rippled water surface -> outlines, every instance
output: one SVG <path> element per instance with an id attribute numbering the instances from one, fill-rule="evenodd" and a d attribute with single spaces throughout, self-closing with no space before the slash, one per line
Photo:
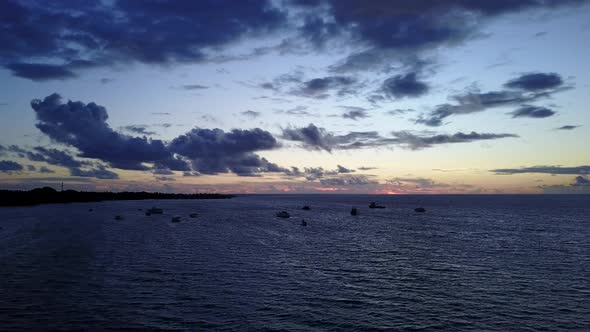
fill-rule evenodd
<path id="1" fill-rule="evenodd" d="M 11 330 L 87 329 L 138 330 L 162 329 L 177 330 L 385 330 L 508 331 L 506 330 L 590 331 L 590 196 L 306 196 L 242 196 L 229 200 L 105 202 L 0 209 L 0 329 Z M 166 214 L 147 217 L 141 210 L 154 206 L 163 207 Z M 291 212 L 291 219 L 279 219 L 273 215 L 282 209 Z M 368 202 L 375 200 L 388 208 L 368 210 Z M 172 215 L 185 217 L 182 223 L 170 223 Z M 354 217 L 349 213 L 351 206 L 358 207 L 361 215 Z M 428 209 L 424 215 L 412 212 L 419 205 Z M 302 205 L 311 205 L 312 211 L 301 211 Z M 124 216 L 124 221 L 114 221 L 114 215 Z M 193 211 L 200 215 L 194 219 L 187 218 Z M 300 226 L 302 217 L 308 222 L 307 227 Z"/>

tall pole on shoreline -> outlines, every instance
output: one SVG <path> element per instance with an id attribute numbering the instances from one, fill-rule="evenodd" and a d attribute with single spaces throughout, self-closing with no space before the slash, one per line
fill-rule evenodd
<path id="1" fill-rule="evenodd" d="M 61 190 L 63 193 L 64 189 L 64 184 L 65 183 L 61 182 Z"/>

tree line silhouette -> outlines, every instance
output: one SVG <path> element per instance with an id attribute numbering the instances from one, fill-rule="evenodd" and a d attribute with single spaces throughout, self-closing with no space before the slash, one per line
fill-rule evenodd
<path id="1" fill-rule="evenodd" d="M 30 191 L 5 190 L 0 190 L 0 206 L 21 206 L 56 203 L 88 202 L 107 201 L 130 200 L 164 199 L 226 199 L 234 197 L 234 195 L 210 193 L 182 194 L 174 193 L 146 192 L 91 192 L 70 190 L 58 191 L 50 187 L 31 189 Z"/>

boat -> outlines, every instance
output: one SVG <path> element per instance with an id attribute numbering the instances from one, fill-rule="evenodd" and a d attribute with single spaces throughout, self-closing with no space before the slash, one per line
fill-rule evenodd
<path id="1" fill-rule="evenodd" d="M 173 223 L 178 223 L 182 221 L 182 220 L 180 216 L 176 216 L 172 218 L 171 221 Z"/>
<path id="2" fill-rule="evenodd" d="M 415 208 L 414 211 L 418 213 L 422 213 L 426 212 L 425 208 L 421 207 L 417 207 L 419 208 Z"/>
<path id="3" fill-rule="evenodd" d="M 304 220 L 301 221 L 301 226 L 305 226 L 303 227 L 307 226 L 307 222 Z"/>
<path id="4" fill-rule="evenodd" d="M 119 215 L 118 215 L 114 217 L 114 219 L 119 221 L 124 220 L 124 217 Z"/>
<path id="5" fill-rule="evenodd" d="M 307 205 L 306 205 L 302 207 L 302 210 L 308 211 L 312 209 Z"/>
<path id="6" fill-rule="evenodd" d="M 289 213 L 285 211 L 281 211 L 281 212 L 276 213 L 276 217 L 283 218 L 290 218 L 290 214 Z"/>
<path id="7" fill-rule="evenodd" d="M 352 208 L 350 212 L 350 214 L 354 216 L 358 215 L 358 211 L 357 208 Z"/>
<path id="8" fill-rule="evenodd" d="M 189 214 L 190 219 L 191 218 L 195 218 L 198 217 L 198 214 L 196 213 L 193 213 Z"/>
<path id="9" fill-rule="evenodd" d="M 386 207 L 384 206 L 378 205 L 374 202 L 372 202 L 369 204 L 369 208 L 374 209 L 382 209 Z"/>

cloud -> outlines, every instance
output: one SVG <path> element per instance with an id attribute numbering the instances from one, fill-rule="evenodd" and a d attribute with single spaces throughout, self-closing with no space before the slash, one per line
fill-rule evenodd
<path id="1" fill-rule="evenodd" d="M 62 103 L 60 95 L 54 94 L 42 100 L 32 100 L 32 106 L 37 115 L 39 129 L 55 141 L 77 148 L 80 152 L 80 157 L 100 160 L 116 168 L 134 170 L 150 170 L 145 164 L 150 162 L 157 169 L 169 169 L 173 171 L 193 171 L 205 174 L 214 174 L 232 172 L 241 176 L 252 176 L 265 172 L 284 172 L 283 168 L 260 157 L 253 152 L 274 149 L 280 146 L 272 134 L 259 128 L 248 130 L 235 129 L 228 132 L 218 129 L 206 129 L 196 128 L 165 143 L 160 140 L 124 135 L 114 130 L 107 124 L 108 114 L 104 107 L 92 103 L 72 102 Z M 105 176 L 111 176 L 99 168 L 93 172 Z M 68 167 L 78 167 L 81 165 L 71 165 Z M 76 171 L 79 175 L 85 173 Z"/>
<path id="2" fill-rule="evenodd" d="M 342 114 L 342 118 L 347 119 L 356 120 L 364 118 L 368 118 L 369 116 L 367 112 L 367 109 L 360 107 L 342 106 L 340 106 L 346 110 L 346 112 Z"/>
<path id="3" fill-rule="evenodd" d="M 147 130 L 148 125 L 129 125 L 121 127 L 121 129 L 132 133 L 144 135 L 148 135 L 148 136 L 157 134 L 156 132 Z"/>
<path id="4" fill-rule="evenodd" d="M 427 136 L 414 134 L 408 131 L 400 131 L 392 132 L 392 137 L 384 137 L 375 132 L 350 132 L 344 135 L 335 135 L 323 128 L 319 128 L 313 124 L 309 124 L 307 127 L 295 128 L 284 128 L 281 137 L 287 140 L 301 142 L 304 148 L 312 150 L 324 150 L 330 152 L 336 149 L 356 149 L 385 146 L 398 146 L 409 149 L 417 150 L 442 144 L 459 143 L 463 143 L 486 140 L 492 140 L 513 137 L 519 137 L 518 135 L 502 133 L 500 134 L 471 132 L 467 133 L 458 132 L 452 135 L 444 134 L 440 134 Z"/>
<path id="5" fill-rule="evenodd" d="M 476 0 L 472 1 L 454 0 L 424 1 L 390 1 L 386 0 L 366 1 L 344 0 L 327 0 L 323 1 L 292 1 L 307 10 L 306 23 L 300 34 L 311 36 L 312 44 L 321 47 L 331 40 L 344 38 L 344 43 L 357 45 L 362 50 L 347 56 L 334 67 L 335 71 L 367 70 L 373 68 L 387 69 L 391 62 L 408 62 L 417 57 L 423 57 L 427 51 L 457 45 L 481 35 L 480 28 L 491 19 L 505 14 L 516 13 L 534 9 L 548 9 L 582 3 L 583 0 L 549 1 L 540 0 L 520 1 L 496 1 Z"/>
<path id="6" fill-rule="evenodd" d="M 348 186 L 369 185 L 374 185 L 378 184 L 378 181 L 372 180 L 368 176 L 360 175 L 355 176 L 346 176 L 331 178 L 320 179 L 320 184 L 327 186 Z"/>
<path id="7" fill-rule="evenodd" d="M 590 166 L 585 165 L 581 166 L 570 167 L 554 166 L 537 166 L 517 168 L 494 169 L 490 171 L 499 174 L 516 174 L 531 173 L 550 174 L 555 175 L 578 174 L 590 174 Z"/>
<path id="8" fill-rule="evenodd" d="M 557 130 L 572 130 L 582 126 L 578 125 L 565 125 L 557 128 L 555 129 Z"/>
<path id="9" fill-rule="evenodd" d="M 382 137 L 375 131 L 367 132 L 353 132 L 343 135 L 335 135 L 323 128 L 319 128 L 311 123 L 307 127 L 295 128 L 283 128 L 281 137 L 287 140 L 301 142 L 305 148 L 313 150 L 324 150 L 330 152 L 334 149 L 353 149 L 378 146 L 386 145 L 393 142 Z"/>
<path id="10" fill-rule="evenodd" d="M 39 169 L 39 173 L 43 173 L 48 174 L 55 173 L 55 171 L 44 166 L 41 166 Z"/>
<path id="11" fill-rule="evenodd" d="M 427 178 L 404 178 L 398 177 L 391 180 L 388 180 L 387 183 L 395 185 L 396 187 L 400 187 L 407 186 L 408 184 L 416 186 L 418 188 L 427 188 L 444 187 L 448 187 L 448 184 L 444 184 L 438 183 L 431 179 Z"/>
<path id="12" fill-rule="evenodd" d="M 312 79 L 304 82 L 298 87 L 290 92 L 295 95 L 310 98 L 323 99 L 329 97 L 329 91 L 336 91 L 338 96 L 343 96 L 355 92 L 350 88 L 357 82 L 355 78 L 344 76 L 330 76 L 326 77 Z"/>
<path id="13" fill-rule="evenodd" d="M 257 151 L 274 149 L 280 146 L 274 137 L 267 131 L 257 128 L 250 130 L 235 129 L 229 132 L 225 132 L 220 129 L 204 129 L 196 128 L 183 135 L 178 136 L 170 142 L 169 147 L 171 152 L 190 158 L 194 170 L 204 174 L 210 174 L 225 173 L 230 171 L 243 176 L 250 176 L 262 172 L 280 171 L 280 167 L 253 153 Z"/>
<path id="14" fill-rule="evenodd" d="M 85 104 L 81 102 L 71 102 L 63 103 L 59 94 L 53 94 L 41 100 L 32 100 L 31 105 L 36 113 L 38 122 L 36 127 L 52 139 L 60 143 L 76 147 L 80 152 L 80 157 L 99 159 L 108 163 L 112 166 L 117 168 L 135 170 L 148 170 L 142 163 L 147 162 L 164 161 L 172 159 L 172 155 L 161 140 L 154 140 L 143 137 L 134 137 L 122 134 L 113 130 L 107 123 L 108 115 L 105 108 L 94 103 Z"/>
<path id="15" fill-rule="evenodd" d="M 337 165 L 337 169 L 338 173 L 350 173 L 355 172 L 355 170 L 347 168 L 343 166 L 339 165 Z"/>
<path id="16" fill-rule="evenodd" d="M 19 172 L 23 170 L 23 166 L 20 164 L 16 162 L 8 160 L 0 160 L 0 172 L 3 173 L 8 173 Z"/>
<path id="17" fill-rule="evenodd" d="M 396 116 L 397 115 L 414 112 L 416 111 L 412 109 L 392 109 L 394 110 L 389 110 L 385 113 L 388 115 Z"/>
<path id="18" fill-rule="evenodd" d="M 387 180 L 385 186 L 390 192 L 412 194 L 423 194 L 427 193 L 429 194 L 444 193 L 442 192 L 451 193 L 451 192 L 458 193 L 478 193 L 479 189 L 474 187 L 473 185 L 457 183 L 451 184 L 438 182 L 430 178 L 416 177 L 397 177 L 390 180 Z"/>
<path id="19" fill-rule="evenodd" d="M 52 165 L 60 166 L 68 168 L 73 168 L 82 167 L 85 163 L 75 159 L 68 152 L 51 148 L 39 147 L 34 147 L 33 151 L 27 151 L 26 155 L 29 160 L 34 161 L 45 162 Z"/>
<path id="20" fill-rule="evenodd" d="M 408 97 L 410 98 L 419 97 L 425 94 L 429 91 L 429 87 L 427 83 L 417 80 L 417 73 L 413 72 L 405 75 L 397 75 L 393 77 L 389 78 L 383 82 L 382 89 L 388 96 L 396 98 L 401 98 Z"/>
<path id="21" fill-rule="evenodd" d="M 553 194 L 590 194 L 590 179 L 585 175 L 581 175 L 575 177 L 570 184 L 566 185 L 546 185 L 538 187 L 546 193 Z"/>
<path id="22" fill-rule="evenodd" d="M 405 148 L 416 150 L 434 146 L 434 145 L 458 143 L 464 143 L 487 140 L 492 140 L 504 138 L 519 137 L 519 135 L 502 133 L 503 134 L 479 133 L 473 131 L 469 133 L 458 132 L 452 135 L 444 134 L 440 134 L 428 136 L 420 136 L 407 131 L 400 131 L 398 132 L 392 132 L 396 143 L 397 144 Z"/>
<path id="23" fill-rule="evenodd" d="M 138 1 L 94 1 L 47 3 L 36 1 L 0 1 L 0 12 L 9 14 L 2 16 L 0 61 L 16 75 L 37 80 L 73 78 L 82 69 L 99 66 L 103 67 L 134 63 L 154 65 L 166 65 L 243 60 L 273 52 L 298 54 L 325 49 L 331 44 L 351 46 L 359 51 L 345 57 L 339 69 L 366 66 L 388 65 L 393 61 L 409 63 L 423 57 L 427 51 L 460 44 L 480 35 L 480 28 L 493 17 L 535 9 L 551 9 L 585 2 L 581 0 L 566 0 L 488 1 L 482 0 L 396 1 L 378 0 L 363 2 L 353 0 L 297 1 L 278 1 L 266 0 L 234 1 L 230 0 L 208 1 L 175 0 L 164 3 L 157 0 Z M 245 55 L 236 55 L 225 52 L 228 47 L 243 41 L 252 43 L 276 38 L 283 40 L 277 45 L 260 45 Z M 46 63 L 34 63 L 40 59 L 46 59 Z"/>
<path id="24" fill-rule="evenodd" d="M 252 119 L 259 117 L 261 114 L 262 113 L 250 110 L 247 110 L 240 113 L 241 114 Z"/>
<path id="25" fill-rule="evenodd" d="M 185 90 L 200 90 L 207 89 L 210 87 L 206 86 L 197 84 L 193 84 L 191 85 L 182 85 L 181 88 Z"/>
<path id="26" fill-rule="evenodd" d="M 157 168 L 152 171 L 153 174 L 164 175 L 171 175 L 175 174 L 174 172 L 167 168 Z"/>
<path id="27" fill-rule="evenodd" d="M 560 75 L 556 73 L 529 73 L 513 79 L 504 84 L 506 88 L 526 90 L 527 91 L 541 91 L 550 89 L 554 89 L 563 85 L 563 81 Z"/>
<path id="28" fill-rule="evenodd" d="M 291 115 L 298 116 L 313 116 L 315 115 L 311 113 L 307 111 L 305 111 L 309 108 L 306 106 L 301 106 L 301 105 L 290 109 L 284 110 L 276 110 L 275 113 Z"/>
<path id="29" fill-rule="evenodd" d="M 34 147 L 32 151 L 26 151 L 26 157 L 30 160 L 40 162 L 45 162 L 49 164 L 68 168 L 71 176 L 88 177 L 92 177 L 100 179 L 117 179 L 119 178 L 117 174 L 109 170 L 103 165 L 86 161 L 81 161 L 74 158 L 69 152 L 51 148 L 39 147 Z M 44 166 L 42 166 L 39 171 L 41 173 L 55 173 L 54 171 Z M 95 168 L 85 169 L 81 168 L 87 166 L 92 166 Z"/>
<path id="30" fill-rule="evenodd" d="M 5 68 L 11 71 L 13 76 L 29 79 L 35 81 L 62 80 L 76 77 L 76 74 L 65 66 L 59 65 L 43 64 L 21 63 L 12 63 L 5 66 Z"/>
<path id="31" fill-rule="evenodd" d="M 156 177 L 154 178 L 158 181 L 175 181 L 177 180 L 173 177 L 159 176 L 161 177 Z"/>
<path id="32" fill-rule="evenodd" d="M 123 63 L 136 62 L 161 65 L 210 61 L 216 58 L 212 51 L 238 41 L 244 37 L 270 33 L 287 24 L 287 14 L 266 0 L 197 2 L 177 0 L 165 4 L 155 0 L 146 1 L 70 2 L 55 3 L 48 5 L 44 3 L 4 1 L 0 2 L 0 12 L 8 14 L 2 17 L 3 24 L 0 28 L 0 39 L 4 43 L 0 55 L 0 61 L 16 75 L 36 80 L 75 78 L 77 70 L 89 67 L 88 61 L 95 66 L 110 66 Z M 31 63 L 40 57 L 53 59 L 51 63 Z"/>
<path id="33" fill-rule="evenodd" d="M 100 165 L 96 168 L 90 169 L 70 168 L 70 176 L 87 177 L 93 177 L 99 179 L 119 179 L 118 174 L 107 169 L 104 166 Z"/>
<path id="34" fill-rule="evenodd" d="M 525 105 L 514 111 L 511 113 L 513 118 L 523 117 L 536 118 L 544 118 L 552 116 L 557 113 L 556 112 L 548 108 L 529 105 Z"/>
<path id="35" fill-rule="evenodd" d="M 543 98 L 549 98 L 555 93 L 572 88 L 564 86 L 562 83 L 556 84 L 535 85 L 535 88 L 523 89 L 512 89 L 486 92 L 472 91 L 462 94 L 451 96 L 451 100 L 455 102 L 454 104 L 448 103 L 439 105 L 427 115 L 421 115 L 414 122 L 430 126 L 442 126 L 443 120 L 452 115 L 467 114 L 481 112 L 491 108 L 520 105 L 522 107 L 513 113 L 513 117 L 527 116 L 531 117 L 550 116 L 549 113 L 554 111 L 545 108 L 528 105 L 531 102 L 537 101 Z M 509 84 L 514 85 L 522 80 L 522 76 L 505 83 L 505 86 Z M 551 76 L 558 74 L 546 74 Z"/>
<path id="36" fill-rule="evenodd" d="M 574 181 L 572 184 L 572 186 L 582 186 L 586 187 L 590 186 L 590 179 L 584 176 L 579 176 L 575 177 Z"/>
<path id="37" fill-rule="evenodd" d="M 326 169 L 322 167 L 304 167 L 303 171 L 296 167 L 291 167 L 290 169 L 286 169 L 282 172 L 289 177 L 303 177 L 309 181 L 313 181 L 329 176 L 336 176 L 340 174 L 347 174 L 355 172 L 355 170 L 347 168 L 341 165 L 337 165 L 337 168 L 332 170 Z"/>

